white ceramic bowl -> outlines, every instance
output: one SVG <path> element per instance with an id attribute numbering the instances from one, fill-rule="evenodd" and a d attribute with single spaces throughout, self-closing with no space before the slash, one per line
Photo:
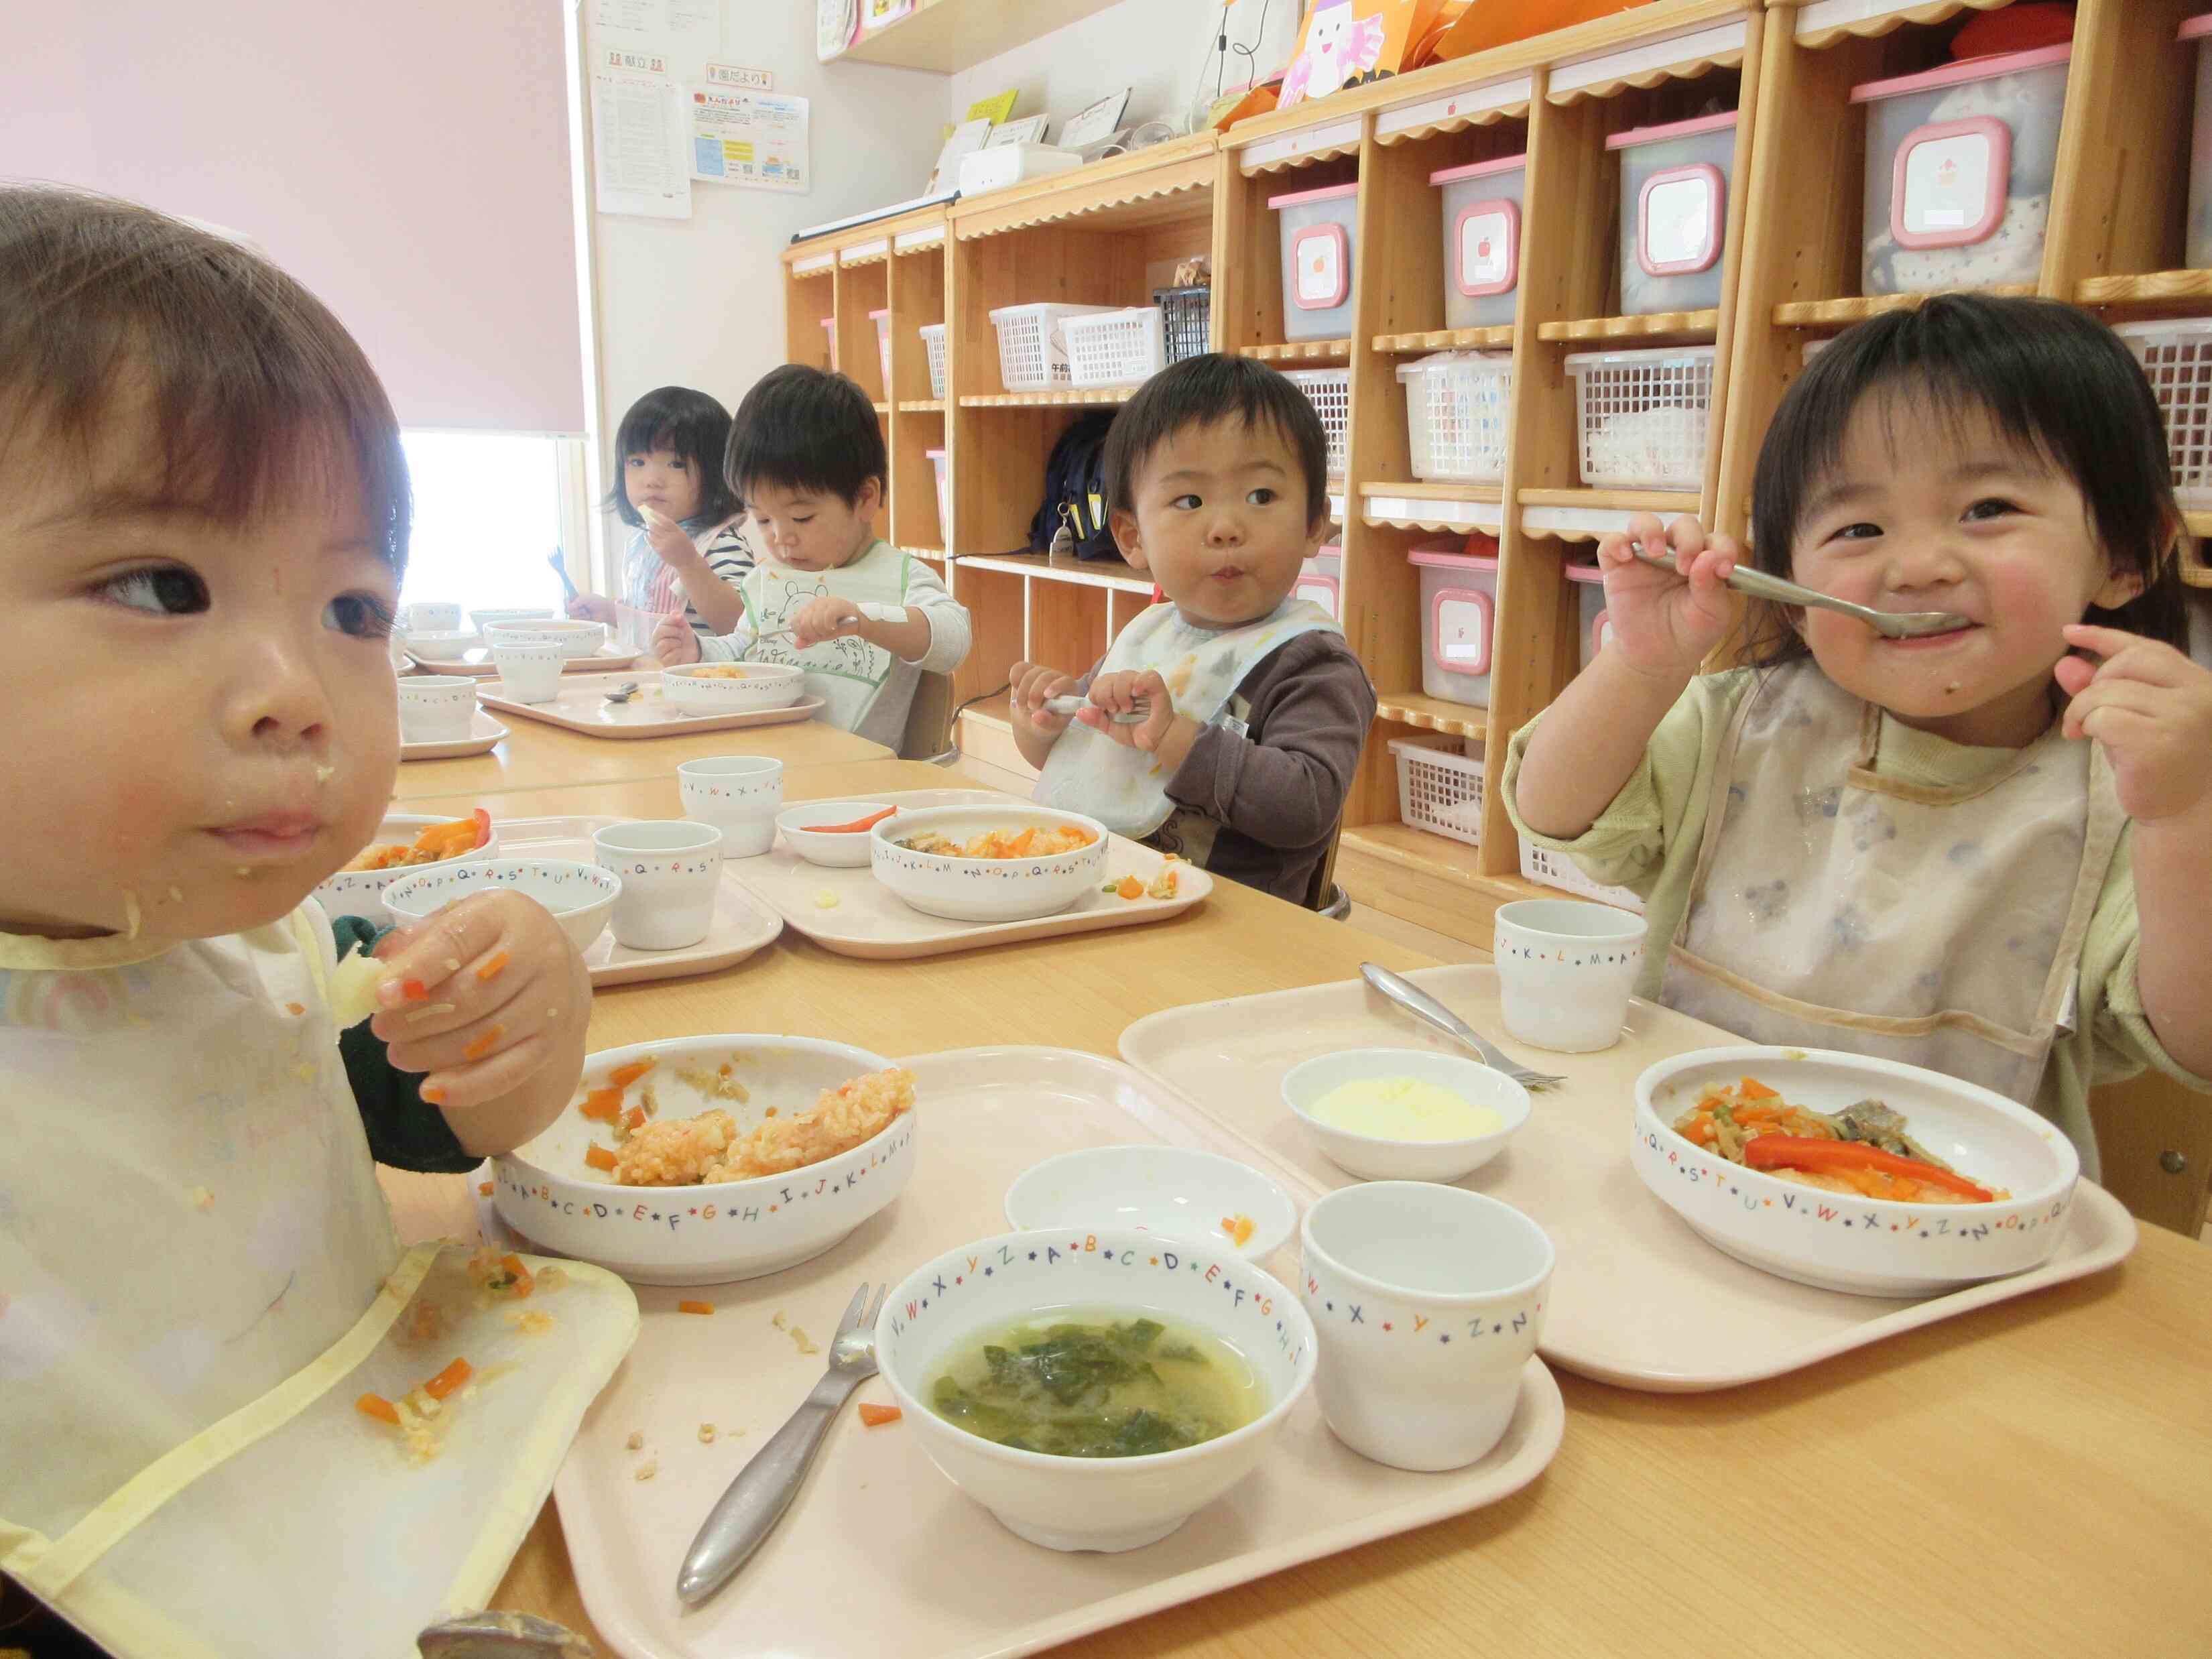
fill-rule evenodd
<path id="1" fill-rule="evenodd" d="M 1831 1051 L 1748 1046 L 1686 1053 L 1650 1066 L 1638 1079 L 1631 1161 L 1644 1184 L 1711 1244 L 1741 1261 L 1787 1279 L 1823 1288 L 1881 1297 L 1923 1297 L 2033 1268 L 2047 1259 L 2063 1238 L 2079 1174 L 2078 1152 L 2056 1125 L 1994 1091 L 1903 1063 Z M 1926 1205 L 1859 1198 L 1806 1186 L 1729 1162 L 1680 1136 L 1670 1127 L 1710 1084 L 1732 1084 L 1747 1075 L 1778 1091 L 1789 1103 L 1833 1113 L 1871 1097 L 1905 1116 L 1909 1135 L 1966 1178 L 2013 1194 L 1993 1204 Z"/>
<path id="2" fill-rule="evenodd" d="M 1023 1539 L 1062 1551 L 1124 1552 L 1158 1540 L 1239 1482 L 1261 1462 L 1312 1381 L 1316 1364 L 1313 1326 L 1295 1295 L 1230 1249 L 1168 1241 L 1128 1230 L 1071 1229 L 1008 1234 L 965 1245 L 919 1267 L 886 1299 L 874 1334 L 878 1367 L 927 1456 L 945 1475 Z M 1268 1404 L 1255 1421 L 1211 1441 L 1171 1452 L 1114 1459 L 1069 1458 L 1003 1447 L 957 1428 L 925 1403 L 941 1364 L 979 1334 L 1023 1318 L 1062 1312 L 1123 1319 L 1146 1316 L 1202 1330 L 1243 1354 L 1255 1370 Z"/>
<path id="3" fill-rule="evenodd" d="M 1042 1160 L 1013 1181 L 1003 1200 L 1006 1219 L 1016 1230 L 1109 1226 L 1230 1251 L 1261 1262 L 1284 1243 L 1298 1224 L 1295 1206 L 1280 1186 L 1249 1166 L 1212 1152 L 1158 1145 L 1127 1145 L 1079 1150 Z M 1252 1220 L 1254 1230 L 1243 1244 L 1235 1244 L 1220 1223 L 1241 1216 Z"/>
<path id="4" fill-rule="evenodd" d="M 870 830 L 871 862 L 878 881 L 915 909 L 944 918 L 986 923 L 1028 920 L 1059 913 L 1103 885 L 1107 866 L 1107 831 L 1094 819 L 1011 800 L 1000 804 L 954 806 L 903 812 Z M 1042 857 L 1003 860 L 958 858 L 908 850 L 896 842 L 927 831 L 961 842 L 988 831 L 1079 825 L 1095 837 L 1086 848 Z"/>
<path id="5" fill-rule="evenodd" d="M 574 660 L 592 656 L 601 649 L 607 638 L 606 624 L 595 622 L 564 619 L 545 619 L 517 623 L 495 623 L 483 628 L 483 634 L 487 645 L 550 643 L 559 647 L 567 659 Z"/>
<path id="6" fill-rule="evenodd" d="M 556 611 L 550 608 L 489 608 L 470 610 L 470 621 L 480 632 L 495 624 L 538 623 L 559 619 Z"/>
<path id="7" fill-rule="evenodd" d="M 329 916 L 351 915 L 364 918 L 380 928 L 397 921 L 381 900 L 388 887 L 402 878 L 438 866 L 416 865 L 374 872 L 337 872 L 324 879 L 313 894 Z M 411 844 L 423 830 L 453 820 L 447 817 L 397 814 L 386 816 L 369 845 Z M 487 843 L 447 862 L 480 861 L 499 856 L 500 839 L 495 824 Z"/>
<path id="8" fill-rule="evenodd" d="M 478 648 L 482 642 L 480 633 L 467 630 L 450 631 L 410 630 L 406 631 L 404 640 L 407 649 L 420 659 L 444 662 L 457 661 L 468 652 Z"/>
<path id="9" fill-rule="evenodd" d="M 566 860 L 529 859 L 492 859 L 416 867 L 386 887 L 382 896 L 386 909 L 400 922 L 423 920 L 450 903 L 481 892 L 503 889 L 518 892 L 538 902 L 552 915 L 580 951 L 589 948 L 603 932 L 621 888 L 620 878 L 596 866 Z"/>
<path id="10" fill-rule="evenodd" d="M 714 665 L 743 669 L 744 678 L 701 674 L 693 667 L 666 667 L 661 671 L 661 695 L 663 702 L 689 714 L 726 714 L 786 708 L 797 702 L 804 692 L 804 671 L 793 665 Z"/>
<path id="11" fill-rule="evenodd" d="M 587 1146 L 610 1144 L 604 1125 L 584 1118 L 573 1103 L 532 1141 L 494 1160 L 494 1201 L 502 1220 L 530 1241 L 563 1255 L 596 1262 L 635 1282 L 678 1286 L 759 1278 L 805 1261 L 836 1244 L 896 1198 L 914 1172 L 918 1104 L 875 1136 L 848 1152 L 781 1176 L 696 1187 L 643 1188 L 615 1185 L 583 1163 Z M 842 1044 L 777 1036 L 720 1034 L 640 1043 L 587 1056 L 576 1101 L 626 1063 L 651 1057 L 659 1062 L 651 1074 L 661 1118 L 695 1115 L 713 1107 L 726 1110 L 749 1133 L 773 1106 L 783 1115 L 812 1108 L 820 1092 L 891 1064 L 879 1055 Z M 725 1062 L 750 1099 L 711 1097 L 685 1072 L 711 1079 Z"/>
<path id="12" fill-rule="evenodd" d="M 775 826 L 787 846 L 805 861 L 822 866 L 852 868 L 868 866 L 872 860 L 872 835 L 868 832 L 817 833 L 811 825 L 850 823 L 892 808 L 891 803 L 843 799 L 811 801 L 784 809 L 775 818 Z M 902 822 L 896 816 L 890 823 Z"/>
<path id="13" fill-rule="evenodd" d="M 1377 1048 L 1341 1051 L 1317 1057 L 1293 1067 L 1282 1079 L 1282 1099 L 1325 1156 L 1346 1171 L 1366 1179 L 1449 1182 L 1462 1178 L 1495 1158 L 1528 1121 L 1532 1104 L 1526 1089 L 1506 1075 L 1472 1060 L 1432 1051 Z M 1403 1140 L 1358 1133 L 1316 1120 L 1311 1108 L 1340 1085 L 1364 1078 L 1407 1077 L 1421 1079 L 1499 1114 L 1504 1127 L 1486 1135 L 1445 1141 Z"/>

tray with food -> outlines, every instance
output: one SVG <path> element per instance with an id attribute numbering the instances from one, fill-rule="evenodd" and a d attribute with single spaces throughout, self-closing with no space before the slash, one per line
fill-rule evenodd
<path id="1" fill-rule="evenodd" d="M 779 814 L 776 840 L 767 854 L 732 862 L 738 878 L 795 929 L 838 954 L 872 959 L 908 959 L 1013 941 L 1139 925 L 1175 916 L 1205 900 L 1213 882 L 1205 871 L 1106 831 L 1097 822 L 993 792 L 887 792 L 872 799 L 811 801 Z"/>
<path id="2" fill-rule="evenodd" d="M 419 672 L 434 675 L 471 678 L 481 680 L 496 679 L 500 672 L 491 658 L 489 647 L 479 643 L 460 650 L 443 649 L 431 652 L 410 640 L 404 649 L 408 659 Z M 564 674 L 586 674 L 611 672 L 628 668 L 637 663 L 642 653 L 611 642 L 582 656 L 566 659 L 562 665 Z"/>
<path id="3" fill-rule="evenodd" d="M 483 705 L 597 738 L 632 738 L 739 729 L 809 720 L 825 705 L 821 696 L 805 695 L 796 671 L 737 665 L 711 665 L 684 671 L 639 670 L 628 673 L 574 674 L 561 680 L 556 696 L 545 702 L 526 703 L 507 697 L 495 684 L 480 692 Z M 733 672 L 726 675 L 707 672 L 725 667 Z"/>
<path id="4" fill-rule="evenodd" d="M 1455 1184 L 1500 1199 L 1538 1221 L 1557 1245 L 1559 1263 L 1540 1352 L 1556 1364 L 1610 1383 L 1661 1391 L 1718 1389 L 1779 1375 L 1893 1335 L 2115 1265 L 2134 1247 L 2136 1226 L 2121 1205 L 2078 1175 L 2070 1148 L 2053 1126 L 1994 1095 L 1915 1068 L 1840 1054 L 1744 1048 L 1727 1034 L 1661 1006 L 1636 1001 L 1620 1042 L 1598 1053 L 1563 1055 L 1505 1044 L 1509 1054 L 1567 1080 L 1514 1109 L 1457 1101 L 1447 1130 L 1413 1123 L 1433 1114 L 1419 1073 L 1464 1054 L 1357 981 L 1172 1009 L 1134 1023 L 1121 1038 L 1123 1058 L 1255 1150 L 1332 1189 L 1358 1180 L 1348 1166 L 1384 1152 L 1432 1157 L 1440 1146 L 1462 1148 Z M 1504 1037 L 1495 969 L 1465 965 L 1407 975 L 1480 1032 Z M 1291 1099 L 1285 1082 L 1295 1068 L 1358 1052 L 1390 1050 L 1323 1097 Z M 1863 1101 L 1880 1101 L 1922 1156 L 1848 1138 L 1837 1126 Z M 1829 1150 L 1768 1147 L 1759 1166 L 1730 1158 L 1771 1105 L 1796 1109 L 1778 1125 Z M 1959 1204 L 1950 1180 L 2004 1196 Z M 1889 1117 L 1860 1112 L 1877 1138 L 1899 1132 Z M 1869 1173 L 1911 1182 L 1876 1196 Z M 1736 1121 L 1725 1131 L 1711 1124 L 1716 1103 Z"/>
<path id="5" fill-rule="evenodd" d="M 592 1056 L 577 1107 L 490 1179 L 489 1224 L 535 1238 L 560 1222 L 632 1235 L 580 1234 L 580 1246 L 672 1261 L 698 1248 L 799 1258 L 763 1275 L 707 1286 L 642 1288 L 640 1342 L 584 1424 L 556 1488 L 578 1583 L 597 1631 L 631 1659 L 779 1655 L 951 1656 L 1024 1655 L 1328 1553 L 1498 1501 L 1534 1480 L 1559 1447 L 1565 1410 L 1551 1375 L 1532 1358 L 1508 1382 L 1510 1422 L 1487 1455 L 1449 1474 L 1413 1474 L 1358 1457 L 1329 1432 L 1312 1389 L 1311 1331 L 1291 1291 L 1298 1264 L 1267 1195 L 1314 1190 L 1284 1170 L 1219 1176 L 1221 1153 L 1249 1166 L 1250 1152 L 1117 1062 L 1071 1051 L 1018 1048 L 966 1050 L 896 1062 L 830 1045 L 738 1036 L 683 1039 Z M 872 1357 L 885 1368 L 837 1408 L 820 1455 L 780 1523 L 717 1594 L 687 1609 L 677 1583 L 702 1523 L 734 1477 L 821 1380 L 840 1328 L 869 1330 L 860 1283 L 893 1288 L 872 1328 Z M 1197 1224 L 1183 1237 L 1157 1212 L 1008 1236 L 1009 1191 L 1047 1161 L 1106 1147 L 1183 1160 Z M 585 1158 L 596 1146 L 635 1174 L 736 1173 L 705 1185 L 625 1186 Z M 1032 1184 L 1029 1202 L 1090 1203 L 1055 1175 Z M 684 1124 L 675 1158 L 640 1140 L 656 1125 Z M 762 1133 L 797 1113 L 813 1121 L 787 1143 Z M 575 1220 L 580 1205 L 629 1220 Z M 629 1122 L 653 1083 L 656 1109 Z M 746 1173 L 818 1151 L 816 1161 Z"/>

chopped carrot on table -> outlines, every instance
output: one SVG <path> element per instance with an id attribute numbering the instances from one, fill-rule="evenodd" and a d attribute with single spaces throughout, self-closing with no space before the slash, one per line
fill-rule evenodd
<path id="1" fill-rule="evenodd" d="M 399 1419 L 397 1409 L 391 1401 L 374 1393 L 365 1393 L 357 1397 L 355 1408 L 362 1413 L 394 1426 L 398 1426 Z"/>
<path id="2" fill-rule="evenodd" d="M 433 1399 L 442 1401 L 466 1383 L 473 1374 L 473 1368 L 465 1358 L 457 1358 L 444 1370 L 422 1385 L 424 1393 Z"/>
<path id="3" fill-rule="evenodd" d="M 865 1427 L 875 1427 L 900 1420 L 903 1413 L 899 1407 L 862 1402 L 858 1406 L 858 1414 Z"/>
<path id="4" fill-rule="evenodd" d="M 1126 876 L 1116 884 L 1115 890 L 1123 900 L 1134 900 L 1143 896 L 1145 890 L 1144 884 L 1134 874 Z"/>
<path id="5" fill-rule="evenodd" d="M 489 1180 L 478 1183 L 478 1191 L 481 1195 L 489 1197 L 493 1195 L 495 1189 L 494 1183 Z"/>
<path id="6" fill-rule="evenodd" d="M 678 1302 L 678 1312 L 699 1316 L 710 1316 L 715 1311 L 714 1304 L 703 1301 L 686 1299 Z"/>

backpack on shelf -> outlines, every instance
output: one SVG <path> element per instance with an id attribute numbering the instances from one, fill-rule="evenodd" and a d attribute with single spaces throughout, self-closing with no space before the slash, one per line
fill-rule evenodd
<path id="1" fill-rule="evenodd" d="M 1030 525 L 1029 550 L 1088 561 L 1120 557 L 1108 521 L 1103 459 L 1106 436 L 1113 420 L 1113 411 L 1092 411 L 1073 422 L 1055 443 L 1046 467 L 1043 500 Z"/>

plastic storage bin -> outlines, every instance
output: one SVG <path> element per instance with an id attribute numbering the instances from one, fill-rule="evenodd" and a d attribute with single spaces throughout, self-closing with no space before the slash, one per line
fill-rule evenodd
<path id="1" fill-rule="evenodd" d="M 951 547 L 951 520 L 950 510 L 947 451 L 940 448 L 924 451 L 933 466 L 936 499 L 939 520 L 941 546 L 949 552 Z"/>
<path id="2" fill-rule="evenodd" d="M 1429 182 L 1442 189 L 1446 326 L 1455 329 L 1510 324 L 1516 312 L 1526 157 L 1510 156 L 1432 173 Z"/>
<path id="3" fill-rule="evenodd" d="M 1157 290 L 1153 298 L 1163 312 L 1167 360 L 1170 364 L 1211 351 L 1210 320 L 1212 289 L 1206 285 Z"/>
<path id="4" fill-rule="evenodd" d="M 1460 543 L 1449 543 L 1413 550 L 1407 556 L 1419 570 L 1421 592 L 1423 691 L 1432 698 L 1477 707 L 1488 706 L 1498 563 L 1494 553 L 1468 553 Z M 1472 544 L 1496 546 L 1486 538 Z"/>
<path id="5" fill-rule="evenodd" d="M 839 370 L 839 356 L 835 315 L 821 318 L 821 325 L 825 333 L 830 368 L 834 374 Z"/>
<path id="6" fill-rule="evenodd" d="M 2040 271 L 2071 47 L 2063 45 L 2024 52 L 1966 60 L 1914 76 L 1863 84 L 1852 88 L 1851 101 L 1868 105 L 1863 286 L 1867 295 L 2036 283 Z"/>
<path id="7" fill-rule="evenodd" d="M 997 332 L 1003 388 L 1009 392 L 1047 390 L 1073 386 L 1063 325 L 1068 317 L 1097 314 L 1117 307 L 1048 303 L 1035 303 L 1000 307 L 988 313 Z"/>
<path id="8" fill-rule="evenodd" d="M 1282 253 L 1285 338 L 1291 341 L 1349 337 L 1352 330 L 1352 295 L 1354 265 L 1353 236 L 1359 186 L 1353 183 L 1280 195 L 1269 198 L 1268 205 L 1279 215 Z"/>
<path id="9" fill-rule="evenodd" d="M 1348 472 L 1349 369 L 1290 370 L 1285 376 L 1302 389 L 1315 406 L 1321 419 L 1328 441 L 1328 469 L 1330 478 L 1343 478 Z"/>
<path id="10" fill-rule="evenodd" d="M 946 324 L 924 325 L 918 330 L 925 345 L 931 386 L 931 398 L 944 401 L 947 394 Z"/>
<path id="11" fill-rule="evenodd" d="M 1582 479 L 1592 487 L 1700 489 L 1710 432 L 1715 347 L 1698 346 L 1566 356 L 1565 368 L 1576 380 Z"/>
<path id="12" fill-rule="evenodd" d="M 1293 597 L 1319 605 L 1334 617 L 1341 618 L 1341 548 L 1338 544 L 1322 546 L 1315 556 L 1305 561 L 1292 591 Z"/>
<path id="13" fill-rule="evenodd" d="M 1396 765 L 1401 821 L 1407 826 L 1427 830 L 1469 844 L 1479 844 L 1485 792 L 1486 760 L 1480 755 L 1469 755 L 1418 739 L 1392 738 L 1389 744 Z"/>
<path id="14" fill-rule="evenodd" d="M 1163 313 L 1158 307 L 1144 307 L 1067 318 L 1063 324 L 1073 386 L 1086 387 L 1128 386 L 1139 383 L 1167 366 Z"/>
<path id="15" fill-rule="evenodd" d="M 869 317 L 877 325 L 884 396 L 886 400 L 891 396 L 892 377 L 892 356 L 890 333 L 890 313 L 887 308 L 869 312 Z"/>
<path id="16" fill-rule="evenodd" d="M 2196 43 L 2197 59 L 2185 261 L 2191 269 L 2212 269 L 2212 13 L 2186 21 L 2180 27 L 2179 40 Z"/>
<path id="17" fill-rule="evenodd" d="M 1627 888 L 1602 885 L 1588 878 L 1569 857 L 1534 845 L 1523 838 L 1520 846 L 1520 865 L 1522 876 L 1539 884 L 1642 914 L 1644 908 L 1644 902 Z"/>
<path id="18" fill-rule="evenodd" d="M 1613 134 L 1607 148 L 1621 152 L 1620 246 L 1622 309 L 1625 315 L 1706 309 L 1719 306 L 1738 116 L 1731 112 Z"/>
<path id="19" fill-rule="evenodd" d="M 1422 481 L 1498 484 L 1503 479 L 1510 416 L 1511 362 L 1510 353 L 1447 352 L 1398 367 L 1395 375 L 1406 389 L 1411 471 Z"/>
<path id="20" fill-rule="evenodd" d="M 1565 574 L 1577 586 L 1580 612 L 1579 635 L 1581 666 L 1587 668 L 1611 637 L 1601 570 L 1594 566 L 1569 564 L 1564 567 Z"/>
<path id="21" fill-rule="evenodd" d="M 2166 428 L 2177 501 L 2187 508 L 2212 507 L 2212 319 L 2119 325 L 2115 330 L 2136 354 L 2151 383 Z"/>

